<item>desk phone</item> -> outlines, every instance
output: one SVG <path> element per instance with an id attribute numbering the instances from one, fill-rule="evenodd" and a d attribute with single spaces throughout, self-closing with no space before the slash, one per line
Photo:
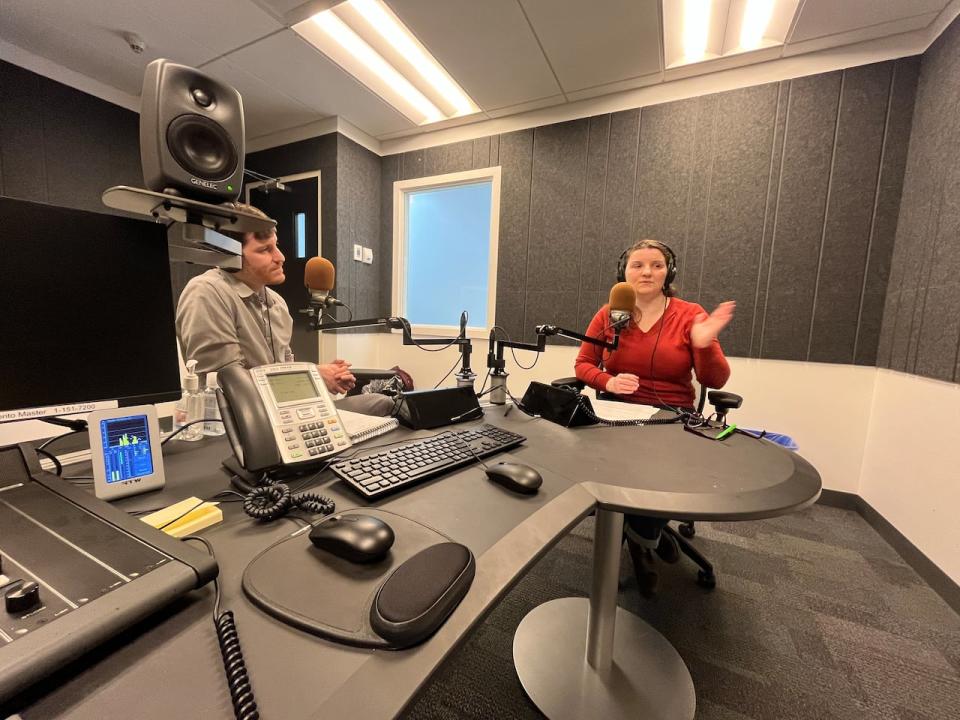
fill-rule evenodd
<path id="1" fill-rule="evenodd" d="M 341 422 L 333 401 L 315 364 L 291 362 L 261 366 L 248 370 L 235 365 L 218 371 L 218 400 L 229 440 L 240 463 L 249 470 L 313 463 L 350 447 L 353 443 Z"/>

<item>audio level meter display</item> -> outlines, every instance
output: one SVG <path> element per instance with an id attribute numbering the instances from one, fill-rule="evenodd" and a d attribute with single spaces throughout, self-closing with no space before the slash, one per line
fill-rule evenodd
<path id="1" fill-rule="evenodd" d="M 106 479 L 107 483 L 120 482 L 134 478 L 147 476 L 153 474 L 153 462 L 146 414 L 101 420 L 100 424 Z"/>

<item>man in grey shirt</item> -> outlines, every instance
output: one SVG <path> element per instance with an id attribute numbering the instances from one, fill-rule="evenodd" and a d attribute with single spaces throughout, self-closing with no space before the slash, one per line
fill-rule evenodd
<path id="1" fill-rule="evenodd" d="M 267 286 L 284 283 L 284 256 L 278 248 L 275 229 L 261 233 L 224 233 L 242 242 L 242 269 L 232 272 L 216 268 L 190 280 L 179 298 L 176 316 L 177 332 L 184 358 L 198 361 L 196 369 L 201 375 L 235 364 L 248 368 L 279 362 L 289 362 L 294 360 L 290 345 L 293 329 L 293 320 L 282 297 Z M 386 416 L 392 412 L 395 401 L 383 395 L 372 393 L 342 399 L 336 402 L 338 408 L 371 415 Z M 355 386 L 356 381 L 347 362 L 338 359 L 317 367 L 329 391 L 334 394 L 346 393 Z M 266 218 L 262 211 L 243 204 L 240 208 Z"/>

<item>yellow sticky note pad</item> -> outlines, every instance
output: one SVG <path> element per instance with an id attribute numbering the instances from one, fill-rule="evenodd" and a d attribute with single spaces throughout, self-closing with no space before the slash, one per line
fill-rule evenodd
<path id="1" fill-rule="evenodd" d="M 200 498 L 192 497 L 140 518 L 142 521 L 174 537 L 182 537 L 216 524 L 222 521 L 222 511 L 217 507 L 218 503 L 204 502 Z"/>

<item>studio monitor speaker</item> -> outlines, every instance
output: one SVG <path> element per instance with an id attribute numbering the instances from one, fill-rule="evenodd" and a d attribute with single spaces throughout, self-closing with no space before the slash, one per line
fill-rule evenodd
<path id="1" fill-rule="evenodd" d="M 233 201 L 239 197 L 243 179 L 245 144 L 243 108 L 241 96 L 234 88 L 190 67 L 158 59 L 148 65 L 145 74 L 141 101 L 140 124 L 141 159 L 146 186 L 155 192 L 174 191 L 185 196 L 211 202 Z"/>

